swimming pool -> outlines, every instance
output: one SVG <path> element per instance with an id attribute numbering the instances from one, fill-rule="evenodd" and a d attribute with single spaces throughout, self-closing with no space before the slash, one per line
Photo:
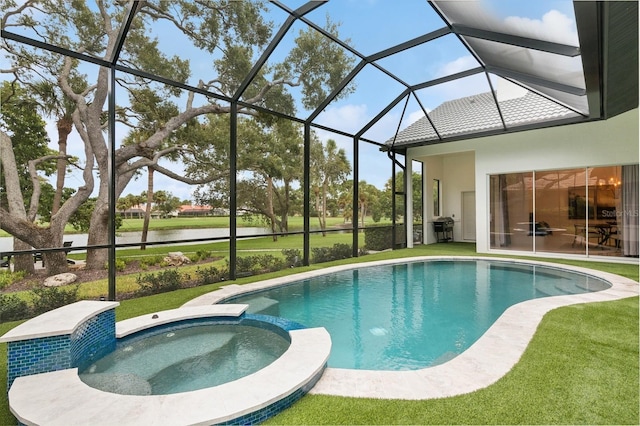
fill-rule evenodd
<path id="1" fill-rule="evenodd" d="M 290 345 L 290 339 L 276 327 L 266 328 L 267 323 L 243 319 L 234 324 L 210 320 L 184 321 L 176 325 L 163 326 L 122 339 L 114 351 L 79 371 L 80 379 L 90 386 L 100 390 L 126 395 L 163 395 L 196 390 L 220 385 L 251 374 L 269 365 L 283 354 Z"/>
<path id="2" fill-rule="evenodd" d="M 311 327 L 323 326 L 330 332 L 333 346 L 328 363 L 328 367 L 368 370 L 415 370 L 444 363 L 461 354 L 482 336 L 509 307 L 524 301 L 544 297 L 579 294 L 604 290 L 611 286 L 607 281 L 590 275 L 547 266 L 491 260 L 430 260 L 353 269 L 307 279 L 229 299 L 224 302 L 249 304 L 248 312 L 260 313 L 284 317 Z"/>

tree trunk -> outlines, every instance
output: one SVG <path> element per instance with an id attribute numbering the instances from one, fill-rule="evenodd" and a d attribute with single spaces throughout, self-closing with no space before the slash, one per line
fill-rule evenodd
<path id="1" fill-rule="evenodd" d="M 288 181 L 286 181 L 284 189 L 285 195 L 285 205 L 283 211 L 281 215 L 281 228 L 285 233 L 288 232 L 288 220 L 290 205 L 290 186 Z"/>
<path id="2" fill-rule="evenodd" d="M 48 275 L 54 275 L 66 272 L 68 271 L 68 266 L 65 252 L 60 251 L 53 252 L 43 253 L 43 261 Z"/>
<path id="3" fill-rule="evenodd" d="M 326 229 L 326 223 L 327 205 L 326 201 L 327 195 L 327 183 L 325 178 L 322 189 L 322 215 L 321 213 L 322 219 L 322 231 L 323 229 L 322 235 L 324 238 L 327 234 L 323 231 Z"/>
<path id="4" fill-rule="evenodd" d="M 360 203 L 361 222 L 361 226 L 364 227 L 365 225 L 366 208 L 366 203 L 361 200 Z"/>
<path id="5" fill-rule="evenodd" d="M 148 167 L 148 176 L 147 199 L 145 209 L 145 213 L 141 238 L 141 243 L 146 243 L 147 239 L 149 224 L 150 223 L 151 207 L 153 201 L 154 179 L 154 170 L 152 167 Z M 141 250 L 145 250 L 147 245 L 143 244 L 140 247 Z"/>
<path id="6" fill-rule="evenodd" d="M 268 216 L 270 220 L 271 224 L 272 237 L 273 241 L 277 241 L 277 237 L 276 220 L 274 212 L 273 201 L 273 182 L 271 177 L 267 177 L 267 202 Z"/>
<path id="7" fill-rule="evenodd" d="M 95 208 L 90 220 L 90 231 L 88 234 L 88 245 L 104 245 L 108 243 L 109 230 L 109 220 L 108 203 L 103 201 L 99 195 Z M 87 249 L 86 268 L 94 270 L 104 269 L 107 265 L 108 259 L 108 249 Z"/>
<path id="8" fill-rule="evenodd" d="M 23 255 L 17 255 L 13 257 L 14 267 L 13 271 L 23 271 L 27 274 L 33 274 L 35 271 L 34 263 L 33 259 L 33 255 L 29 254 L 25 254 Z M 14 236 L 13 241 L 13 250 L 31 250 L 32 248 L 30 244 L 24 242 Z"/>
<path id="9" fill-rule="evenodd" d="M 320 192 L 318 188 L 314 188 L 315 198 L 315 206 L 318 219 L 320 228 L 324 231 L 324 226 L 322 220 L 322 215 L 320 214 L 321 206 L 320 196 Z M 325 234 L 323 231 L 323 236 L 325 236 Z"/>
<path id="10" fill-rule="evenodd" d="M 56 184 L 56 189 L 53 201 L 51 215 L 55 214 L 59 209 L 62 202 L 62 198 L 65 179 L 67 162 L 66 158 L 59 158 L 57 161 Z M 66 156 L 67 146 L 67 139 L 72 130 L 72 119 L 64 117 L 57 121 L 59 156 Z"/>

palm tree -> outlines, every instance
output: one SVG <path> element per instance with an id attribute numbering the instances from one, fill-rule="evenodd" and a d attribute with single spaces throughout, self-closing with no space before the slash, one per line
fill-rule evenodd
<path id="1" fill-rule="evenodd" d="M 62 203 L 63 191 L 68 160 L 67 155 L 67 144 L 68 138 L 73 130 L 73 114 L 77 107 L 74 101 L 63 93 L 58 86 L 48 81 L 42 81 L 32 85 L 32 90 L 38 97 L 38 107 L 44 115 L 56 117 L 56 125 L 58 136 L 58 147 L 59 155 L 56 166 L 56 187 L 52 204 L 51 213 L 53 215 L 58 211 Z M 85 84 L 83 80 L 79 77 L 72 80 L 78 87 Z"/>

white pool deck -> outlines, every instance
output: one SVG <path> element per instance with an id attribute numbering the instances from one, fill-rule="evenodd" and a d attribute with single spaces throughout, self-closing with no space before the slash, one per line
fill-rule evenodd
<path id="1" fill-rule="evenodd" d="M 446 397 L 468 393 L 489 386 L 503 376 L 517 363 L 536 330 L 544 314 L 555 308 L 575 304 L 615 300 L 639 295 L 639 283 L 624 277 L 594 270 L 545 262 L 475 257 L 430 256 L 399 259 L 339 266 L 243 285 L 229 285 L 194 299 L 177 309 L 158 313 L 157 319 L 151 314 L 118 323 L 116 332 L 121 335 L 180 318 L 210 316 L 214 313 L 225 315 L 240 315 L 244 310 L 235 305 L 215 305 L 221 300 L 241 294 L 335 272 L 370 266 L 428 260 L 483 259 L 548 266 L 584 273 L 605 279 L 612 284 L 611 288 L 599 292 L 542 298 L 523 302 L 508 308 L 485 334 L 464 353 L 441 365 L 414 371 L 375 371 L 328 368 L 309 393 L 344 396 L 415 400 Z M 147 396 L 132 396 L 112 394 L 89 387 L 79 380 L 76 368 L 17 378 L 9 392 L 10 410 L 25 424 L 61 425 L 78 424 L 105 425 L 166 425 L 170 424 L 193 425 L 218 423 L 262 408 L 290 394 L 303 383 L 308 383 L 327 361 L 331 345 L 330 337 L 324 328 L 291 331 L 291 347 L 278 360 L 254 374 L 230 383 L 202 390 L 169 395 Z M 12 330 L 1 338 L 4 342 L 26 334 L 42 336 L 42 326 L 52 328 L 50 318 L 33 323 L 33 329 Z M 69 320 L 59 318 L 65 329 L 69 329 Z M 86 314 L 78 313 L 79 318 Z"/>
<path id="2" fill-rule="evenodd" d="M 458 260 L 489 260 L 520 264 L 532 264 L 584 273 L 601 278 L 612 284 L 611 288 L 602 291 L 573 295 L 554 296 L 525 301 L 509 307 L 480 339 L 464 352 L 446 363 L 424 369 L 407 371 L 380 371 L 327 368 L 320 380 L 309 393 L 341 396 L 415 400 L 448 397 L 472 392 L 489 386 L 505 375 L 519 360 L 545 314 L 555 308 L 576 304 L 616 300 L 639 295 L 639 283 L 624 277 L 590 269 L 548 262 L 487 257 L 428 256 L 397 259 L 339 266 L 243 285 L 230 285 L 187 302 L 184 306 L 192 306 L 212 304 L 233 296 L 340 271 L 370 266 L 403 263 L 411 261 Z"/>

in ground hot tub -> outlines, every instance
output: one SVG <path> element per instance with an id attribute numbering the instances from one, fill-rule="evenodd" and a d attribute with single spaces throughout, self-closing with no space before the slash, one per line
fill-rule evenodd
<path id="1" fill-rule="evenodd" d="M 89 386 L 108 392 L 129 395 L 160 395 L 190 391 L 216 386 L 247 376 L 267 366 L 284 354 L 291 344 L 289 334 L 263 317 L 252 315 L 244 315 L 238 318 L 214 318 L 182 321 L 142 331 L 121 339 L 113 352 L 80 370 L 80 379 Z"/>
<path id="2" fill-rule="evenodd" d="M 31 425 L 61 425 L 76 424 L 109 425 L 171 424 L 180 425 L 209 424 L 248 424 L 259 423 L 288 407 L 310 390 L 323 374 L 331 347 L 330 337 L 324 328 L 305 328 L 299 324 L 278 317 L 245 314 L 246 305 L 226 305 L 187 307 L 134 318 L 114 324 L 116 303 L 87 301 L 74 304 L 46 313 L 15 328 L 0 338 L 9 343 L 9 354 L 33 348 L 38 352 L 37 367 L 27 371 L 9 360 L 11 383 L 8 396 L 10 409 L 20 423 Z M 206 357 L 237 353 L 239 346 L 247 345 L 247 340 L 239 335 L 245 327 L 271 340 L 284 340 L 284 351 L 277 356 L 282 347 L 270 355 L 276 358 L 240 374 L 238 378 L 227 378 L 220 384 L 208 382 L 189 389 L 172 387 L 183 369 L 189 367 L 193 377 L 217 363 Z M 155 364 L 135 363 L 134 374 L 116 371 L 96 373 L 88 380 L 81 371 L 96 369 L 114 348 L 120 349 L 125 359 L 135 343 L 159 337 L 170 340 L 177 336 L 181 341 L 162 345 L 155 344 L 138 352 L 135 358 L 164 361 Z M 195 338 L 190 331 L 205 326 L 223 326 L 217 339 Z M 139 374 L 146 369 L 154 373 L 149 377 L 161 377 L 167 392 L 155 395 L 153 382 Z M 65 361 L 60 368 L 50 368 L 52 359 Z M 108 387 L 122 386 L 118 394 Z M 202 343 L 186 344 L 192 338 Z M 231 356 L 224 362 L 233 363 L 235 359 Z M 109 346 L 109 351 L 96 350 Z M 187 331 L 183 337 L 181 330 Z"/>

